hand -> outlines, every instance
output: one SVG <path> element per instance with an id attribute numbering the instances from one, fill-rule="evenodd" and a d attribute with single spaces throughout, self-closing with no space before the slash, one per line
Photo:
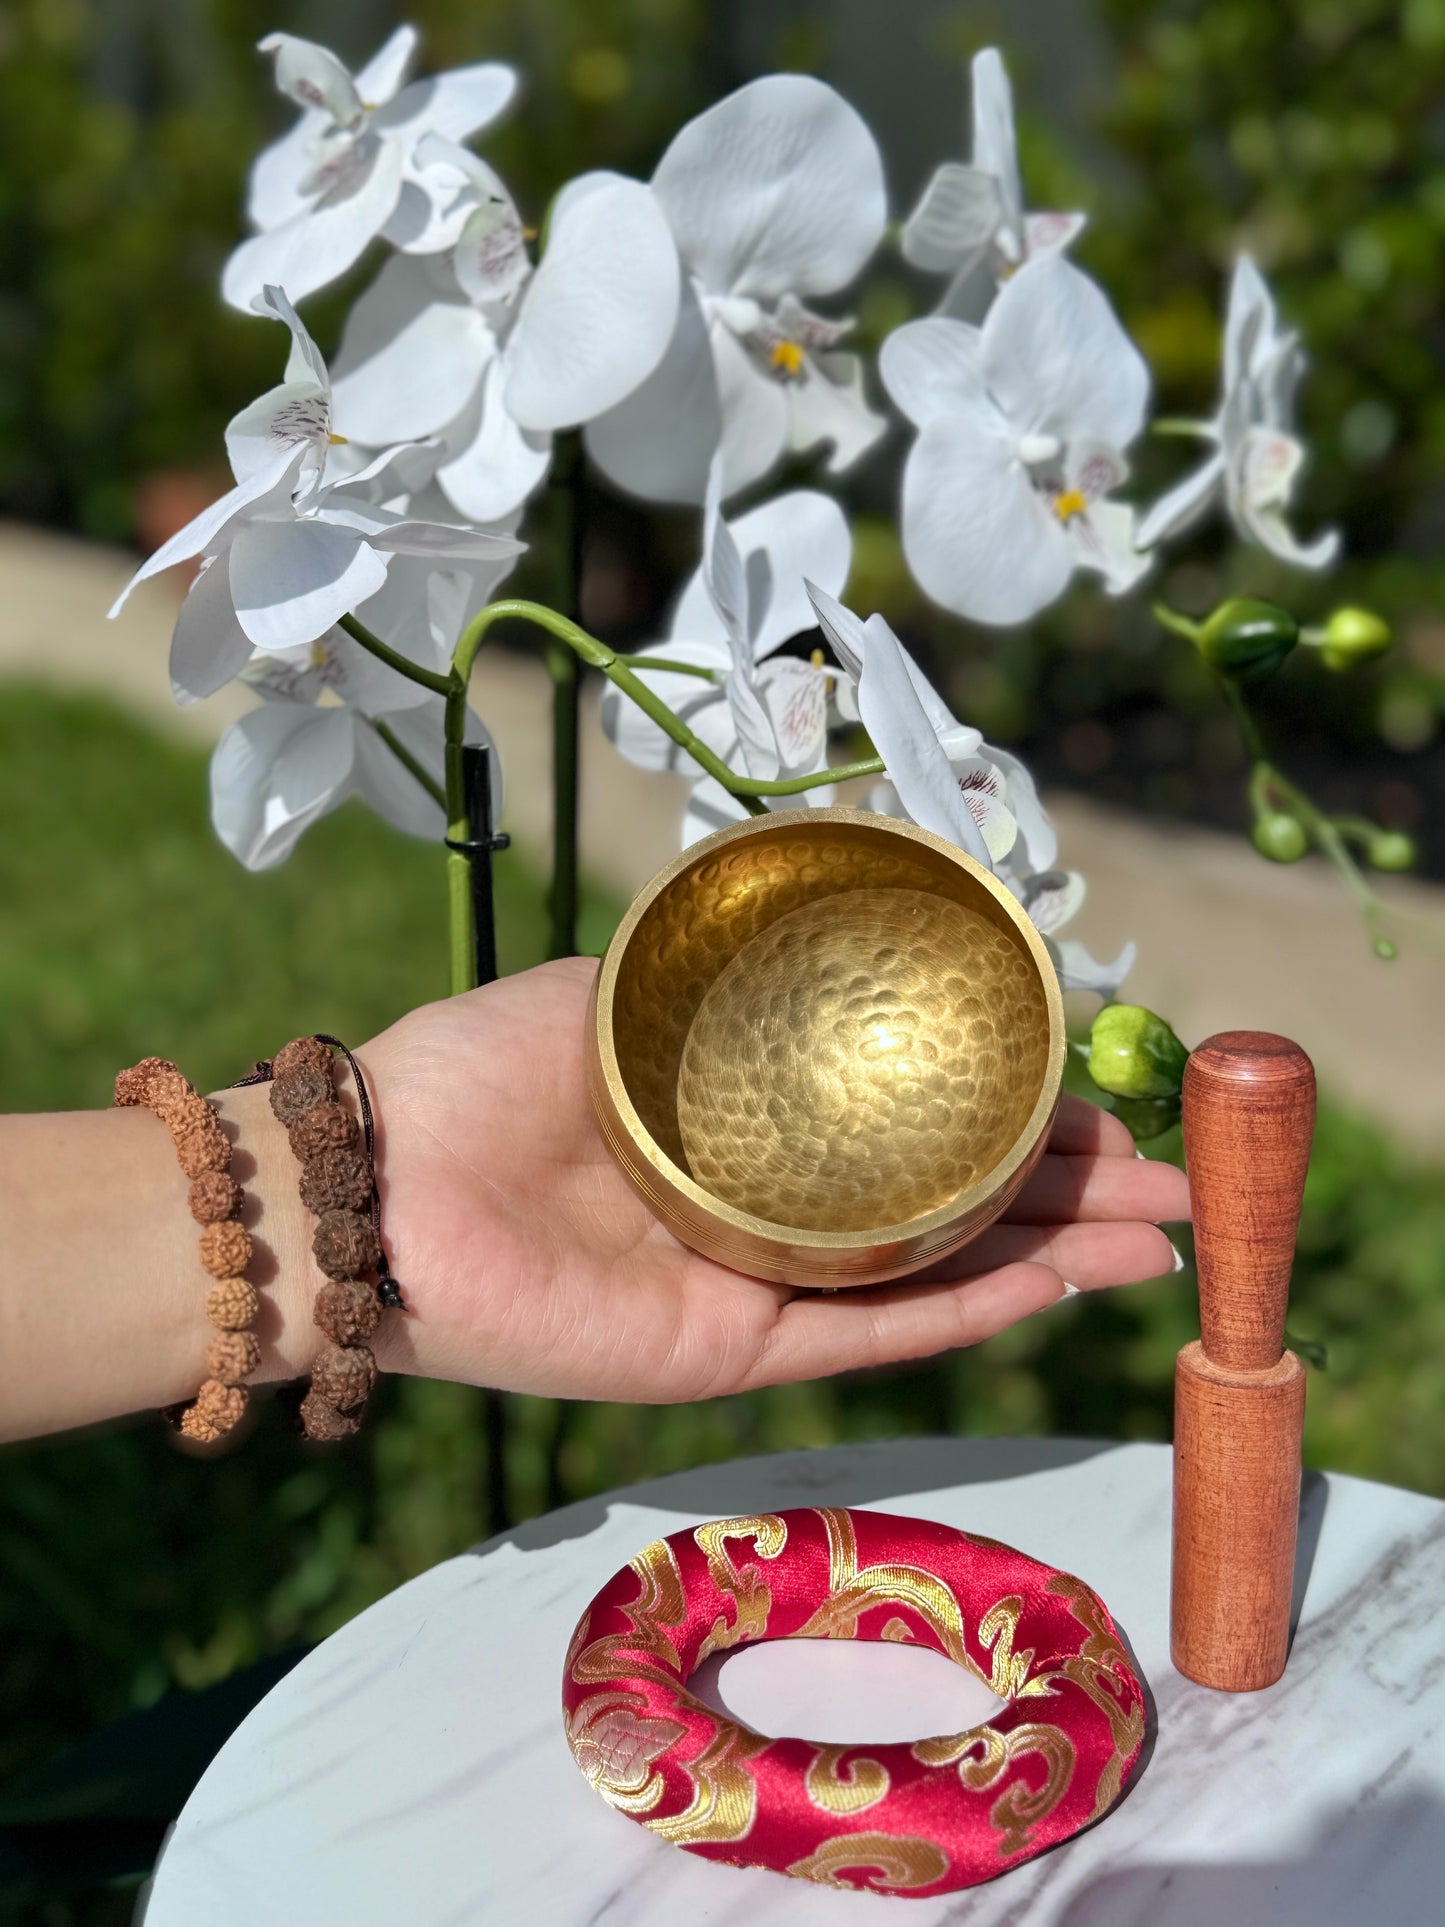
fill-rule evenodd
<path id="1" fill-rule="evenodd" d="M 551 1396 L 675 1403 L 916 1357 L 979 1342 L 1064 1296 L 1064 1281 L 1088 1291 L 1170 1272 L 1174 1250 L 1156 1223 L 1189 1217 L 1187 1182 L 1177 1168 L 1136 1158 L 1130 1133 L 1115 1118 L 1075 1098 L 1064 1098 L 1044 1158 L 1006 1217 L 944 1263 L 899 1283 L 826 1295 L 750 1280 L 692 1253 L 658 1224 L 622 1177 L 600 1135 L 585 1088 L 582 1036 L 594 963 L 574 959 L 541 967 L 407 1016 L 359 1053 L 377 1094 L 383 1229 L 410 1312 L 384 1320 L 377 1350 L 384 1367 Z"/>

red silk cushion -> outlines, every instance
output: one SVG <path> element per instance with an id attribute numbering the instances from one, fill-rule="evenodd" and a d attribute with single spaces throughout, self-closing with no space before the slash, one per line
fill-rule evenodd
<path id="1" fill-rule="evenodd" d="M 981 1883 L 1078 1832 L 1109 1809 L 1137 1764 L 1146 1724 L 1143 1692 L 1103 1603 L 1084 1583 L 1002 1544 L 937 1523 L 862 1510 L 819 1508 L 708 1523 L 652 1543 L 609 1581 L 582 1617 L 569 1648 L 562 1692 L 567 1738 L 577 1765 L 607 1801 L 660 1836 L 710 1859 L 766 1868 L 834 1886 L 925 1898 Z M 964 1733 L 907 1743 L 843 1746 L 757 1735 L 697 1700 L 684 1683 L 710 1653 L 754 1641 L 785 1637 L 890 1640 L 927 1646 L 963 1665 L 1009 1704 L 993 1719 Z"/>

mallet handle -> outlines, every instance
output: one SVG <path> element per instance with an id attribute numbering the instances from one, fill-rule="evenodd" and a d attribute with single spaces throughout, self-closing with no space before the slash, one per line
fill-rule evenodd
<path id="1" fill-rule="evenodd" d="M 1314 1075 L 1307 1055 L 1289 1040 L 1266 1033 L 1228 1032 L 1211 1038 L 1191 1055 L 1184 1077 L 1183 1125 L 1193 1205 L 1201 1307 L 1201 1341 L 1180 1353 L 1176 1374 L 1171 1651 L 1177 1669 L 1204 1685 L 1226 1691 L 1256 1691 L 1277 1681 L 1285 1667 L 1296 1540 L 1304 1400 L 1304 1367 L 1282 1347 L 1289 1281 L 1314 1119 Z"/>
<path id="2" fill-rule="evenodd" d="M 1311 1062 L 1299 1045 L 1269 1033 L 1239 1031 L 1216 1034 L 1194 1051 L 1184 1072 L 1183 1129 L 1194 1216 L 1203 1350 L 1210 1362 L 1231 1372 L 1272 1367 L 1281 1356 L 1291 1268 L 1314 1124 L 1315 1082 Z"/>

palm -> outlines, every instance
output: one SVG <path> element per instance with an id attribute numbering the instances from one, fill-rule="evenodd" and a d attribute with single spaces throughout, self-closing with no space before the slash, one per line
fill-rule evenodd
<path id="1" fill-rule="evenodd" d="M 554 1396 L 680 1401 L 910 1357 L 979 1341 L 1060 1297 L 1064 1279 L 1085 1290 L 1168 1272 L 1173 1253 L 1154 1221 L 1188 1216 L 1187 1187 L 1176 1169 L 1134 1159 L 1127 1131 L 1095 1108 L 1066 1099 L 1043 1163 L 1004 1221 L 920 1280 L 824 1296 L 748 1279 L 692 1254 L 661 1227 L 622 1178 L 597 1128 L 585 1088 L 581 1038 L 594 964 L 573 958 L 412 1013 L 363 1053 L 379 1094 L 386 1235 L 413 1314 L 404 1328 L 419 1370 Z"/>

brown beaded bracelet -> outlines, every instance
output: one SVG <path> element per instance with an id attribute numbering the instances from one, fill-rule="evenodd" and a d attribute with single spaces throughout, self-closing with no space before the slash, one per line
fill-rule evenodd
<path id="1" fill-rule="evenodd" d="M 205 1350 L 206 1377 L 193 1401 L 168 1409 L 167 1415 L 184 1437 L 200 1443 L 214 1443 L 234 1428 L 245 1411 L 249 1395 L 242 1382 L 260 1364 L 260 1346 L 251 1328 L 260 1306 L 256 1287 L 244 1276 L 252 1257 L 252 1241 L 239 1221 L 243 1191 L 230 1174 L 231 1145 L 218 1120 L 215 1107 L 167 1059 L 147 1058 L 115 1078 L 116 1105 L 150 1109 L 171 1134 L 183 1172 L 191 1181 L 188 1201 L 192 1215 L 200 1225 L 199 1254 L 202 1266 L 213 1279 L 206 1305 L 208 1319 L 218 1329 Z"/>
<path id="2" fill-rule="evenodd" d="M 312 1316 L 331 1342 L 314 1363 L 309 1388 L 299 1408 L 303 1430 L 313 1439 L 334 1440 L 356 1432 L 378 1371 L 369 1343 L 385 1306 L 402 1306 L 400 1290 L 390 1273 L 381 1243 L 374 1170 L 374 1127 L 365 1085 L 352 1054 L 339 1040 L 322 1035 L 297 1038 L 285 1046 L 271 1064 L 258 1064 L 250 1081 L 272 1080 L 270 1104 L 301 1166 L 300 1193 L 304 1205 L 318 1219 L 311 1249 L 328 1282 L 318 1292 Z M 356 1085 L 365 1146 L 359 1146 L 356 1120 L 338 1100 L 334 1086 L 333 1046 L 345 1055 Z M 368 1284 L 360 1274 L 376 1271 L 377 1284 Z"/>

